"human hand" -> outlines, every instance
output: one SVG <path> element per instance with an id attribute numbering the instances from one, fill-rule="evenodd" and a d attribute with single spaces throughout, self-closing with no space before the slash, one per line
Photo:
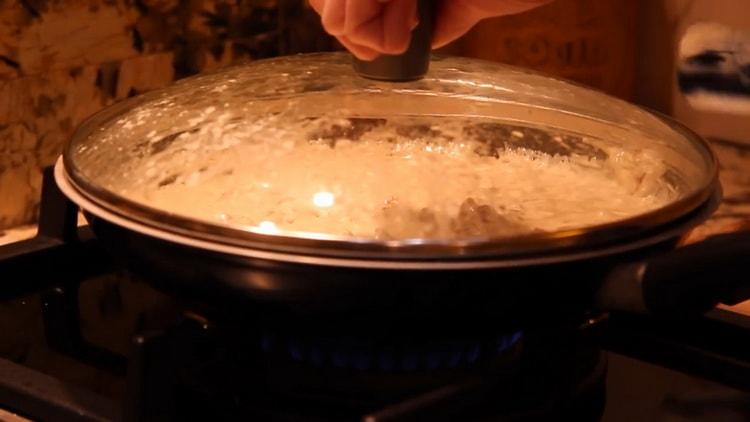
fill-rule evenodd
<path id="1" fill-rule="evenodd" d="M 412 31 L 418 23 L 417 16 L 417 0 L 310 0 L 310 5 L 320 14 L 324 28 L 356 56 L 363 60 L 372 60 L 381 54 L 401 54 L 408 48 Z M 432 41 L 433 48 L 439 48 L 460 37 L 482 19 L 498 16 L 520 13 L 545 4 L 553 0 L 434 0 L 439 1 Z"/>

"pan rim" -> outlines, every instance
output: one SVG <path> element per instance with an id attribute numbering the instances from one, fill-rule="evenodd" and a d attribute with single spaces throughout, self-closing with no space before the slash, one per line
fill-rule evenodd
<path id="1" fill-rule="evenodd" d="M 54 177 L 59 188 L 67 197 L 85 212 L 122 228 L 159 240 L 182 246 L 199 249 L 228 256 L 309 266 L 347 268 L 351 269 L 441 271 L 448 270 L 485 270 L 565 263 L 620 254 L 652 246 L 669 240 L 678 238 L 702 222 L 716 210 L 721 197 L 721 186 L 717 183 L 708 199 L 686 216 L 646 236 L 642 236 L 630 241 L 621 242 L 603 247 L 592 247 L 576 250 L 563 250 L 513 256 L 499 255 L 484 257 L 469 256 L 459 260 L 445 260 L 438 256 L 428 259 L 389 259 L 389 257 L 345 256 L 328 256 L 323 254 L 305 253 L 254 248 L 195 237 L 162 227 L 148 224 L 115 212 L 97 203 L 77 187 L 70 177 L 64 164 L 64 160 L 60 157 L 54 167 Z"/>

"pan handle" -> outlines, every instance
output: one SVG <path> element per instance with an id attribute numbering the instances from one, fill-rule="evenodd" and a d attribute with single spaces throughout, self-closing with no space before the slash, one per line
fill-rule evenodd
<path id="1" fill-rule="evenodd" d="M 596 302 L 600 309 L 653 314 L 663 316 L 685 316 L 701 314 L 713 308 L 720 303 L 732 305 L 750 299 L 750 231 L 713 236 L 699 243 L 676 249 L 667 253 L 640 261 L 617 266 L 608 276 L 597 293 Z"/>

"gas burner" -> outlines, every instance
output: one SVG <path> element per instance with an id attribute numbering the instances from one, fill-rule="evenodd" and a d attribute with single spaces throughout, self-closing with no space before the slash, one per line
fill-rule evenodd
<path id="1" fill-rule="evenodd" d="M 304 421 L 397 420 L 460 418 L 464 420 L 504 420 L 510 416 L 526 421 L 541 416 L 553 419 L 599 420 L 604 404 L 605 356 L 591 341 L 589 333 L 534 332 L 522 335 L 518 332 L 497 337 L 490 341 L 452 341 L 452 349 L 424 349 L 418 353 L 415 341 L 374 347 L 371 368 L 356 367 L 357 354 L 344 352 L 337 358 L 336 347 L 351 348 L 363 341 L 325 339 L 319 342 L 303 341 L 296 337 L 262 334 L 246 324 L 245 336 L 239 339 L 227 324 L 215 324 L 189 318 L 166 330 L 137 337 L 135 358 L 131 363 L 131 391 L 140 392 L 129 400 L 140 413 L 134 420 L 147 420 L 150 414 L 169 415 L 169 420 L 181 420 L 202 411 L 208 414 L 264 420 Z M 433 352 L 461 363 L 452 365 L 445 359 L 445 365 L 431 370 L 425 366 Z M 314 362 L 314 344 L 326 343 L 323 362 Z M 184 401 L 186 385 L 192 403 L 198 408 L 174 407 L 172 403 Z M 375 356 L 390 362 L 386 367 L 377 366 Z M 552 356 L 546 350 L 557 350 Z"/>
<path id="2" fill-rule="evenodd" d="M 296 363 L 305 363 L 317 368 L 329 368 L 346 370 L 412 373 L 425 371 L 454 370 L 462 368 L 470 368 L 506 353 L 522 339 L 522 332 L 518 331 L 510 334 L 496 336 L 488 340 L 460 338 L 393 341 L 393 339 L 370 339 L 315 337 L 296 335 L 282 336 L 266 333 L 261 336 L 260 346 L 266 357 L 284 355 Z"/>

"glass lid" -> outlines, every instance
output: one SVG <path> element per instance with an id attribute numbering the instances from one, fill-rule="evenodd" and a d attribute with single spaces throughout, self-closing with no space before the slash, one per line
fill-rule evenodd
<path id="1" fill-rule="evenodd" d="M 471 255 L 473 250 L 493 253 L 550 249 L 642 232 L 691 212 L 712 194 L 717 173 L 714 158 L 703 142 L 680 126 L 627 103 L 577 85 L 503 65 L 462 58 L 434 58 L 426 79 L 405 83 L 385 83 L 360 78 L 352 70 L 350 57 L 344 53 L 328 53 L 261 60 L 186 79 L 165 89 L 129 99 L 98 114 L 80 127 L 63 155 L 66 170 L 75 187 L 102 206 L 134 220 L 202 238 L 259 248 L 316 250 L 318 254 L 368 250 L 407 253 L 444 251 L 450 254 Z"/>

